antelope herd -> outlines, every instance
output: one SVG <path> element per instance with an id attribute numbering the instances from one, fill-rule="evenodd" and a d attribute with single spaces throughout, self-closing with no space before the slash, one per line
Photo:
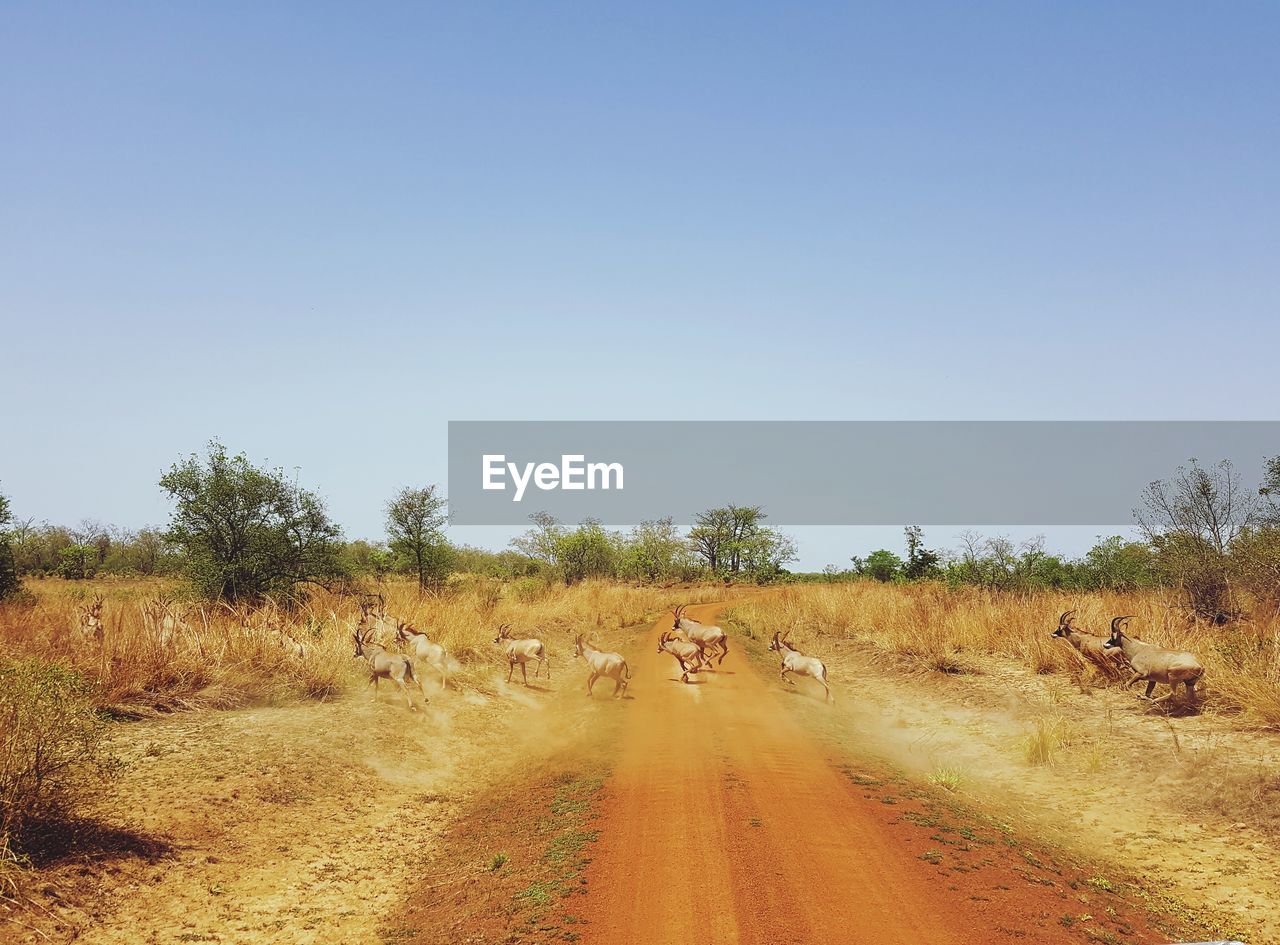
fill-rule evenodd
<path id="1" fill-rule="evenodd" d="M 1172 699 L 1182 686 L 1193 701 L 1206 670 L 1194 654 L 1160 647 L 1129 636 L 1126 630 L 1132 616 L 1112 618 L 1109 635 L 1094 634 L 1076 626 L 1075 609 L 1061 614 L 1051 637 L 1066 641 L 1083 660 L 1107 678 L 1131 687 L 1140 680 L 1147 683 L 1144 698 L 1158 702 Z M 396 685 L 412 709 L 411 685 L 426 703 L 425 671 L 439 676 L 441 689 L 448 690 L 452 660 L 445 647 L 411 623 L 391 616 L 381 595 L 363 597 L 353 631 L 354 656 L 367 662 L 375 697 L 382 679 Z M 724 629 L 686 616 L 686 604 L 672 611 L 673 623 L 658 636 L 657 652 L 674 658 L 682 682 L 721 665 L 730 650 Z M 142 625 L 153 646 L 172 647 L 183 637 L 199 642 L 199 628 L 209 626 L 206 611 L 187 609 L 167 597 L 159 597 L 140 604 Z M 534 679 L 551 676 L 547 646 L 535 636 L 517 636 L 510 623 L 502 623 L 493 641 L 507 667 L 507 684 L 519 665 L 524 685 L 529 686 L 528 664 L 535 663 Z M 599 649 L 593 637 L 578 634 L 574 642 L 574 658 L 584 661 L 588 671 L 587 695 L 601 678 L 614 680 L 613 698 L 625 698 L 632 673 L 623 655 Z M 243 615 L 229 607 L 250 631 L 280 647 L 291 658 L 301 662 L 310 659 L 313 645 L 298 636 L 273 602 L 255 612 Z M 780 680 L 794 688 L 796 677 L 807 677 L 823 687 L 825 701 L 833 701 L 825 664 L 818 658 L 802 654 L 792 642 L 789 628 L 774 632 L 767 650 L 780 658 Z M 85 644 L 103 646 L 106 634 L 101 594 L 77 611 L 76 631 Z M 1152 700 L 1158 684 L 1171 687 L 1168 695 Z M 393 652 L 387 647 L 394 642 L 405 652 Z"/>
<path id="2" fill-rule="evenodd" d="M 1148 682 L 1144 698 L 1159 702 L 1174 698 L 1180 685 L 1185 685 L 1187 696 L 1193 700 L 1196 696 L 1196 685 L 1204 676 L 1204 668 L 1195 655 L 1189 652 L 1170 650 L 1132 638 L 1122 629 L 1133 617 L 1120 615 L 1111 620 L 1109 637 L 1104 637 L 1077 630 L 1072 626 L 1072 615 L 1076 612 L 1072 610 L 1060 615 L 1058 627 L 1051 633 L 1052 637 L 1065 639 L 1090 663 L 1106 676 L 1113 679 L 1127 678 L 1125 689 L 1140 681 Z M 1158 700 L 1151 699 L 1157 683 L 1170 686 L 1170 693 Z"/>

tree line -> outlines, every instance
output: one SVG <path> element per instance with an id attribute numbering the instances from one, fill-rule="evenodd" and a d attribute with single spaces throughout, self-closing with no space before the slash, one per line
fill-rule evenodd
<path id="1" fill-rule="evenodd" d="M 626 531 L 613 531 L 591 518 L 571 527 L 542 512 L 531 515 L 531 527 L 500 552 L 454 544 L 446 538 L 447 500 L 436 486 L 405 487 L 386 503 L 386 539 L 347 541 L 319 495 L 289 480 L 280 469 L 260 467 L 214 441 L 203 456 L 193 455 L 175 464 L 158 482 L 174 505 L 168 527 L 129 531 L 86 522 L 72 528 L 17 519 L 6 496 L 0 495 L 0 598 L 18 590 L 22 575 L 55 575 L 74 580 L 101 574 L 181 575 L 206 597 L 232 601 L 295 596 L 310 585 L 337 586 L 364 575 L 411 574 L 426 591 L 439 591 L 456 572 L 505 578 L 534 577 L 571 583 L 600 576 L 653 584 L 709 578 L 763 583 L 785 580 L 936 581 L 1010 591 L 1039 589 L 1124 590 L 1158 586 L 1181 587 L 1196 615 L 1222 623 L 1240 614 L 1245 599 L 1280 608 L 1280 456 L 1268 461 L 1262 483 L 1247 487 L 1229 462 L 1204 467 L 1195 461 L 1147 487 L 1134 514 L 1141 538 L 1105 537 L 1078 559 L 1051 554 L 1041 538 L 1020 542 L 965 531 L 954 550 L 929 549 L 920 526 L 907 526 L 903 554 L 884 548 L 851 559 L 849 568 L 828 567 L 820 574 L 794 575 L 786 568 L 798 557 L 793 539 L 768 526 L 761 506 L 731 504 L 700 513 L 686 532 L 670 518 L 644 522 Z"/>
<path id="2" fill-rule="evenodd" d="M 396 573 L 414 576 L 422 590 L 439 591 L 456 571 L 507 578 L 533 576 L 572 583 L 592 577 L 610 577 L 643 582 L 664 582 L 709 577 L 763 582 L 780 578 L 796 555 L 794 541 L 763 524 L 766 515 L 759 506 L 733 506 L 705 511 L 686 535 L 669 519 L 643 523 L 627 532 L 610 531 L 590 518 L 571 528 L 542 513 L 532 516 L 532 528 L 498 552 L 453 544 L 446 538 L 447 501 L 436 485 L 403 488 L 385 504 L 385 540 L 346 540 L 319 495 L 290 480 L 281 469 L 258 466 L 214 440 L 203 455 L 193 455 L 173 465 L 158 481 L 173 505 L 168 527 L 129 531 L 86 521 L 72 528 L 14 518 L 8 499 L 0 495 L 0 597 L 17 591 L 22 575 L 58 576 L 75 581 L 103 574 L 170 575 L 185 577 L 202 596 L 229 601 L 295 597 L 313 585 L 337 588 L 357 577 Z"/>
<path id="3" fill-rule="evenodd" d="M 1103 537 L 1079 559 L 1049 554 L 1042 536 L 1018 543 L 1003 537 L 986 537 L 969 531 L 961 534 L 959 548 L 941 551 L 926 549 L 922 530 L 917 525 L 906 528 L 904 557 L 887 548 L 851 558 L 851 567 L 843 570 L 828 566 L 822 580 L 866 578 L 881 581 L 940 580 L 952 585 L 971 585 L 1010 591 L 1041 589 L 1126 590 L 1157 586 L 1181 588 L 1192 611 L 1201 618 L 1222 624 L 1240 615 L 1247 603 L 1280 610 L 1280 456 L 1267 460 L 1261 482 L 1249 487 L 1228 460 L 1207 467 L 1193 460 L 1166 480 L 1153 481 L 1144 491 L 1134 515 L 1140 538 Z"/>

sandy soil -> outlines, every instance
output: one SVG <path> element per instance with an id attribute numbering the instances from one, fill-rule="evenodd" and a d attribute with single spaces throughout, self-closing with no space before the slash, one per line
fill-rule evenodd
<path id="1" fill-rule="evenodd" d="M 113 791 L 88 811 L 93 828 L 80 830 L 75 846 L 41 873 L 31 910 L 8 910 L 11 921 L 0 925 L 0 939 L 15 941 L 73 940 L 92 943 L 377 941 L 409 888 L 429 873 L 451 824 L 496 784 L 580 741 L 592 707 L 542 681 L 528 688 L 504 683 L 495 666 L 494 698 L 429 690 L 431 705 L 412 714 L 386 688 L 376 702 L 371 691 L 336 702 L 237 711 L 185 713 L 121 726 L 112 746 L 125 767 Z M 98 832 L 110 842 L 95 846 Z"/>

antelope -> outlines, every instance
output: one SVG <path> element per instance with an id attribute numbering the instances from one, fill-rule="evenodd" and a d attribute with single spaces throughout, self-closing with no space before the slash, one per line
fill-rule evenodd
<path id="1" fill-rule="evenodd" d="M 104 604 L 104 597 L 97 594 L 91 607 L 87 608 L 81 608 L 79 612 L 79 629 L 84 638 L 94 640 L 100 644 L 104 638 L 104 626 L 101 617 L 101 611 Z"/>
<path id="2" fill-rule="evenodd" d="M 278 625 L 275 628 L 279 644 L 284 651 L 300 660 L 305 659 L 310 651 L 307 645 L 282 626 Z"/>
<path id="3" fill-rule="evenodd" d="M 379 593 L 376 606 L 369 600 L 361 601 L 360 606 L 362 618 L 373 623 L 373 632 L 381 634 L 388 634 L 397 632 L 399 622 L 387 615 L 385 600 Z"/>
<path id="4" fill-rule="evenodd" d="M 1072 624 L 1072 615 L 1076 611 L 1070 610 L 1060 616 L 1058 628 L 1051 633 L 1051 637 L 1065 639 L 1080 655 L 1091 663 L 1101 672 L 1111 678 L 1122 678 L 1129 668 L 1122 651 L 1106 648 L 1106 638 L 1076 629 Z"/>
<path id="5" fill-rule="evenodd" d="M 1195 684 L 1203 678 L 1204 668 L 1193 653 L 1169 650 L 1131 638 L 1122 629 L 1123 624 L 1130 620 L 1132 616 L 1119 616 L 1111 621 L 1111 635 L 1104 645 L 1109 649 L 1120 648 L 1134 673 L 1125 685 L 1127 689 L 1140 679 L 1148 682 L 1145 699 L 1151 700 L 1156 683 L 1168 684 L 1171 688 L 1170 694 L 1161 700 L 1173 697 L 1179 684 L 1185 684 L 1189 698 L 1195 699 Z"/>
<path id="6" fill-rule="evenodd" d="M 144 624 L 151 635 L 163 646 L 169 645 L 179 630 L 186 631 L 190 629 L 186 616 L 168 599 L 162 596 L 142 605 Z"/>
<path id="7" fill-rule="evenodd" d="M 826 694 L 824 701 L 833 701 L 827 680 L 827 670 L 824 663 L 817 658 L 802 655 L 789 641 L 789 631 L 780 638 L 779 633 L 775 631 L 768 650 L 779 653 L 781 660 L 780 678 L 791 685 L 795 685 L 794 680 L 789 677 L 789 673 L 813 678 L 823 685 Z"/>
<path id="8" fill-rule="evenodd" d="M 550 668 L 543 643 L 536 638 L 522 639 L 511 638 L 510 624 L 501 624 L 498 630 L 498 636 L 492 641 L 496 644 L 503 644 L 509 667 L 507 682 L 510 683 L 515 666 L 520 664 L 524 685 L 528 685 L 526 664 L 530 661 L 537 660 L 538 666 L 535 670 L 535 680 L 545 663 L 550 680 Z"/>
<path id="9" fill-rule="evenodd" d="M 386 678 L 397 684 L 405 696 L 407 705 L 411 711 L 416 709 L 411 698 L 406 681 L 412 681 L 420 690 L 424 703 L 429 702 L 421 681 L 414 673 L 412 661 L 404 655 L 388 653 L 382 645 L 370 641 L 373 636 L 371 632 L 362 630 L 365 621 L 361 621 L 354 633 L 355 648 L 354 657 L 359 658 L 363 657 L 369 665 L 371 682 L 375 689 L 375 700 L 377 699 L 380 679 Z"/>
<path id="10" fill-rule="evenodd" d="M 615 683 L 613 698 L 621 698 L 628 686 L 631 674 L 625 659 L 618 653 L 601 651 L 580 634 L 575 637 L 575 658 L 584 658 L 590 670 L 590 674 L 587 685 L 587 695 L 591 697 L 594 684 L 601 676 L 612 678 Z"/>
<path id="11" fill-rule="evenodd" d="M 396 621 L 396 636 L 401 643 L 406 644 L 414 657 L 430 665 L 440 673 L 442 689 L 447 688 L 448 656 L 443 646 L 430 641 L 426 632 L 416 630 L 412 624 Z"/>
<path id="12" fill-rule="evenodd" d="M 680 605 L 673 612 L 674 622 L 671 630 L 683 632 L 687 638 L 705 652 L 709 649 L 714 648 L 719 650 L 717 665 L 722 664 L 729 651 L 727 644 L 727 636 L 724 630 L 717 626 L 708 626 L 694 619 L 682 615 L 688 605 Z M 714 651 L 709 656 L 717 656 Z"/>
<path id="13" fill-rule="evenodd" d="M 657 650 L 659 654 L 665 652 L 675 657 L 680 667 L 682 675 L 682 682 L 689 683 L 688 674 L 700 672 L 708 658 L 702 648 L 692 641 L 677 637 L 674 630 L 663 632 L 659 638 Z"/>

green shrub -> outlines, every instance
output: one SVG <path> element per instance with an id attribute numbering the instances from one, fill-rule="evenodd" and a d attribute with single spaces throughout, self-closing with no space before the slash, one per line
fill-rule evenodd
<path id="1" fill-rule="evenodd" d="M 83 780 L 105 774 L 100 747 L 106 724 L 93 705 L 93 687 L 78 674 L 65 668 L 30 659 L 21 661 L 0 663 L 0 851 L 7 851 L 33 819 L 62 812 Z"/>

